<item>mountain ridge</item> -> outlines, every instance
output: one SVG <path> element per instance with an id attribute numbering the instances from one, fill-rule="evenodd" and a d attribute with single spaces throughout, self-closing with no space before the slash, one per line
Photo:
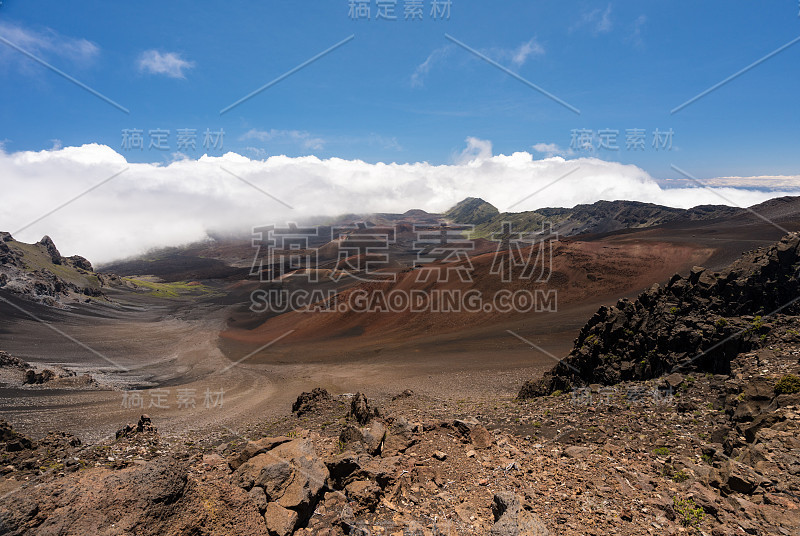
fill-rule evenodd
<path id="1" fill-rule="evenodd" d="M 514 230 L 520 232 L 539 232 L 545 224 L 552 224 L 553 230 L 561 236 L 570 236 L 611 232 L 626 229 L 652 227 L 680 220 L 711 220 L 723 217 L 732 217 L 748 213 L 748 209 L 721 205 L 700 205 L 687 209 L 676 208 L 644 202 L 620 200 L 609 201 L 602 200 L 589 204 L 578 204 L 571 208 L 557 207 L 546 207 L 534 210 L 515 213 L 501 212 L 489 203 L 479 198 L 468 197 L 457 204 L 443 214 L 455 223 L 475 225 L 475 235 L 481 237 L 488 236 L 499 229 L 503 223 L 510 222 Z M 789 198 L 795 201 L 800 198 Z"/>

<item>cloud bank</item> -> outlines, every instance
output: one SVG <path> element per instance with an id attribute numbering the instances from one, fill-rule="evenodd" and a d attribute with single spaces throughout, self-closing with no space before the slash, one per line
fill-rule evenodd
<path id="1" fill-rule="evenodd" d="M 725 203 L 712 191 L 690 187 L 663 189 L 641 168 L 590 158 L 569 159 L 555 157 L 538 160 L 526 152 L 493 156 L 491 142 L 470 137 L 467 148 L 450 165 L 377 163 L 331 158 L 274 156 L 259 161 L 234 153 L 164 164 L 132 163 L 108 146 L 93 144 L 31 152 L 0 153 L 0 178 L 3 194 L 0 228 L 29 243 L 48 233 L 65 255 L 80 254 L 97 263 L 133 255 L 151 248 L 202 240 L 208 231 L 246 233 L 253 225 L 280 224 L 313 216 L 376 212 L 403 212 L 414 207 L 440 213 L 469 195 L 482 197 L 502 210 L 514 205 L 514 212 L 550 206 L 570 207 L 580 203 L 620 199 L 643 201 L 678 207 Z M 727 187 L 716 190 L 739 205 L 748 206 L 785 193 L 745 190 Z M 86 194 L 49 215 L 43 216 L 88 190 Z"/>

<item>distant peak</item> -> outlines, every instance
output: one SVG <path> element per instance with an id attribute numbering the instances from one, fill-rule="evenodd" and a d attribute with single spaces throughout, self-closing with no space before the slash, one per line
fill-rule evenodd
<path id="1" fill-rule="evenodd" d="M 430 214 L 429 213 L 423 210 L 419 209 L 411 209 L 402 214 L 405 216 L 427 216 Z"/>
<path id="2" fill-rule="evenodd" d="M 491 204 L 480 198 L 469 197 L 456 204 L 444 214 L 458 223 L 467 224 L 479 225 L 499 215 L 499 210 Z"/>

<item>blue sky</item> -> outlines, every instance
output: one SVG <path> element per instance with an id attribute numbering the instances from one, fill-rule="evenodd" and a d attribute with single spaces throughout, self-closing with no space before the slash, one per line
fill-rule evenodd
<path id="1" fill-rule="evenodd" d="M 671 163 L 698 177 L 798 174 L 800 47 L 797 43 L 677 113 L 670 110 L 800 36 L 797 1 L 657 2 L 612 1 L 602 2 L 452 0 L 449 20 L 432 20 L 430 0 L 424 0 L 423 21 L 403 21 L 405 0 L 396 0 L 397 21 L 376 20 L 378 0 L 371 0 L 371 20 L 352 20 L 347 0 L 234 2 L 80 2 L 5 0 L 0 7 L 0 35 L 127 108 L 128 115 L 0 42 L 0 123 L 6 152 L 105 143 L 133 162 L 160 162 L 173 160 L 178 129 L 197 129 L 197 151 L 185 151 L 190 158 L 202 156 L 202 132 L 224 130 L 223 150 L 209 150 L 210 155 L 233 151 L 256 159 L 278 154 L 384 162 L 445 164 L 457 160 L 469 137 L 490 141 L 495 155 L 526 151 L 540 157 L 555 153 L 571 157 L 593 155 L 603 159 L 637 165 L 658 179 L 678 177 Z M 617 130 L 619 150 L 569 151 L 573 129 Z M 353 40 L 221 116 L 220 110 L 352 34 Z M 580 110 L 580 116 L 448 40 L 446 33 Z M 123 149 L 122 129 L 143 129 L 145 151 Z M 148 130 L 169 130 L 168 151 L 148 150 Z M 626 129 L 645 130 L 645 150 L 625 150 Z M 672 150 L 652 148 L 653 130 L 673 131 Z"/>

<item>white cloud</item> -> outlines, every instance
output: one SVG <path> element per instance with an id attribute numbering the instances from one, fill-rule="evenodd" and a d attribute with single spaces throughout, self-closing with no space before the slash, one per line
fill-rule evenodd
<path id="1" fill-rule="evenodd" d="M 164 75 L 173 78 L 185 78 L 184 71 L 194 67 L 194 62 L 184 60 L 179 53 L 173 52 L 167 52 L 163 53 L 157 50 L 152 49 L 143 52 L 137 61 L 137 65 L 140 71 L 155 74 Z"/>
<path id="2" fill-rule="evenodd" d="M 625 39 L 626 41 L 631 43 L 635 46 L 640 48 L 644 46 L 644 43 L 642 35 L 642 30 L 643 26 L 647 23 L 647 17 L 644 15 L 640 15 L 633 23 L 630 33 Z"/>
<path id="3" fill-rule="evenodd" d="M 487 140 L 483 140 L 473 137 L 467 137 L 466 140 L 467 146 L 458 156 L 454 161 L 458 164 L 468 164 L 474 162 L 478 163 L 491 158 L 493 154 L 493 146 L 491 141 Z"/>
<path id="4" fill-rule="evenodd" d="M 588 27 L 591 32 L 595 35 L 609 33 L 613 28 L 613 22 L 611 17 L 612 5 L 609 3 L 605 9 L 600 8 L 596 8 L 592 10 L 587 10 L 582 13 L 580 19 L 574 23 L 570 30 L 571 32 L 584 27 Z"/>
<path id="5" fill-rule="evenodd" d="M 418 65 L 411 77 L 411 87 L 423 87 L 425 78 L 436 64 L 448 57 L 452 50 L 452 45 L 447 45 L 433 51 L 426 59 L 424 62 Z"/>
<path id="6" fill-rule="evenodd" d="M 599 33 L 607 33 L 611 31 L 613 25 L 610 16 L 612 7 L 610 3 L 605 10 L 604 10 L 599 18 L 595 27 L 595 31 Z"/>
<path id="7" fill-rule="evenodd" d="M 492 156 L 492 142 L 470 137 L 458 163 L 448 165 L 377 163 L 331 158 L 274 156 L 260 161 L 230 152 L 220 157 L 204 156 L 196 160 L 183 159 L 164 164 L 130 163 L 110 147 L 95 144 L 34 152 L 0 153 L 0 176 L 3 182 L 3 209 L 0 213 L 0 230 L 13 232 L 68 200 L 126 168 L 125 172 L 15 236 L 30 243 L 49 233 L 64 255 L 80 254 L 97 263 L 142 252 L 149 248 L 203 240 L 207 231 L 247 233 L 253 225 L 302 221 L 304 217 L 367 212 L 404 212 L 412 207 L 440 213 L 467 196 L 480 196 L 503 210 L 576 168 L 574 172 L 513 208 L 516 212 L 550 206 L 566 207 L 603 200 L 628 199 L 682 207 L 723 202 L 713 191 L 689 187 L 663 188 L 639 167 L 589 158 L 566 160 L 559 157 L 536 160 L 528 152 Z M 722 187 L 717 191 L 738 204 L 746 207 L 782 193 Z M 291 206 L 292 210 L 224 171 L 222 167 Z"/>
<path id="8" fill-rule="evenodd" d="M 259 147 L 248 146 L 244 148 L 248 153 L 252 154 L 255 158 L 260 159 L 264 159 L 269 156 L 268 152 L 264 149 Z"/>
<path id="9" fill-rule="evenodd" d="M 545 50 L 538 42 L 535 37 L 512 48 L 494 48 L 483 50 L 485 54 L 500 62 L 510 62 L 514 67 L 519 68 L 523 66 L 531 57 L 545 55 Z M 436 66 L 442 63 L 445 59 L 449 57 L 454 49 L 452 45 L 446 45 L 431 52 L 424 62 L 417 66 L 414 72 L 411 76 L 410 81 L 412 87 L 419 88 L 425 86 L 425 79 Z M 472 61 L 476 58 L 470 57 Z"/>
<path id="10" fill-rule="evenodd" d="M 73 38 L 61 35 L 50 28 L 45 29 L 41 31 L 37 31 L 4 21 L 0 21 L 0 33 L 5 39 L 36 56 L 45 59 L 55 56 L 72 62 L 80 66 L 87 66 L 96 59 L 100 52 L 99 47 L 92 42 L 82 38 Z M 17 51 L 3 45 L 0 51 L 0 60 L 7 61 L 30 61 Z"/>
<path id="11" fill-rule="evenodd" d="M 511 62 L 517 67 L 522 67 L 530 56 L 540 56 L 545 54 L 544 48 L 537 42 L 535 38 L 534 38 L 522 44 L 511 52 Z"/>
<path id="12" fill-rule="evenodd" d="M 532 149 L 537 152 L 543 154 L 547 157 L 560 156 L 570 156 L 574 155 L 574 151 L 571 149 L 563 149 L 555 143 L 538 143 L 534 145 L 533 144 Z"/>
<path id="13" fill-rule="evenodd" d="M 323 138 L 312 135 L 305 131 L 272 129 L 267 131 L 263 130 L 251 129 L 239 138 L 242 140 L 257 140 L 265 143 L 270 142 L 284 142 L 288 141 L 293 143 L 300 144 L 304 149 L 322 150 L 327 142 Z"/>

